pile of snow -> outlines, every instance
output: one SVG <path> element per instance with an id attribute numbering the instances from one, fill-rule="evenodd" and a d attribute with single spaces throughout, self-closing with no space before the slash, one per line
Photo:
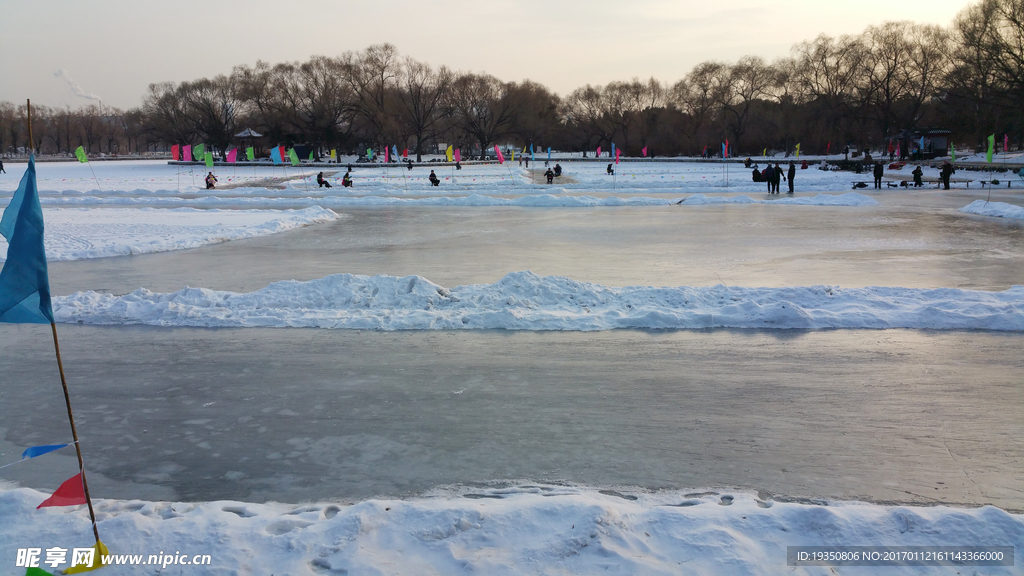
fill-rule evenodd
<path id="1" fill-rule="evenodd" d="M 44 209 L 45 234 L 44 241 L 48 261 L 62 261 L 178 250 L 231 240 L 264 236 L 316 223 L 328 222 L 339 217 L 336 213 L 318 206 L 298 210 L 202 210 L 191 208 L 162 209 L 146 208 L 135 209 L 85 208 L 72 208 Z M 0 254 L 6 256 L 8 244 L 0 238 Z"/>
<path id="2" fill-rule="evenodd" d="M 1001 292 L 948 289 L 923 289 L 876 287 L 844 289 L 822 286 L 781 288 L 705 287 L 608 287 L 557 276 L 542 277 L 528 271 L 509 274 L 494 284 L 463 285 L 448 289 L 417 275 L 403 277 L 339 274 L 307 282 L 281 281 L 249 294 L 189 287 L 173 293 L 155 293 L 143 288 L 122 296 L 87 291 L 53 298 L 55 319 L 60 322 L 113 325 L 130 324 L 213 327 L 310 327 L 340 329 L 413 330 L 491 329 L 592 331 L 621 328 L 692 329 L 717 327 L 813 329 L 834 328 L 895 328 L 1024 330 L 1024 285 Z"/>
<path id="3" fill-rule="evenodd" d="M 113 555 L 137 555 L 145 573 L 228 574 L 634 574 L 833 574 L 829 567 L 787 567 L 787 546 L 1011 546 L 1019 556 L 1024 547 L 1024 517 L 989 506 L 977 509 L 895 506 L 834 502 L 811 504 L 763 501 L 753 494 L 738 492 L 681 492 L 635 493 L 539 485 L 403 500 L 371 500 L 353 504 L 323 502 L 303 505 L 231 502 L 184 503 L 96 500 L 99 534 Z M 19 547 L 90 547 L 92 532 L 85 507 L 34 509 L 46 496 L 30 488 L 0 490 L 0 557 L 12 567 Z M 149 554 L 182 556 L 211 555 L 208 566 L 148 566 Z M 139 566 L 109 565 L 102 573 L 114 576 L 141 573 Z M 936 568 L 882 568 L 886 575 L 932 573 Z M 981 567 L 986 575 L 1020 574 L 1016 566 Z M 849 572 L 878 574 L 879 568 L 858 568 Z"/>
<path id="4" fill-rule="evenodd" d="M 977 200 L 959 210 L 962 212 L 986 216 L 999 217 L 1013 219 L 1024 220 L 1024 207 L 1001 202 L 988 202 L 981 200 Z"/>

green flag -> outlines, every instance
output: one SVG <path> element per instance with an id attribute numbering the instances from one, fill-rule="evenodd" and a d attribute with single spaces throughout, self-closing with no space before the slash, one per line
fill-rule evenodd
<path id="1" fill-rule="evenodd" d="M 214 161 L 213 154 L 207 151 L 204 155 L 204 161 L 206 166 L 212 168 L 214 165 Z"/>
<path id="2" fill-rule="evenodd" d="M 309 154 L 308 160 L 313 161 L 314 159 L 314 153 L 312 149 Z"/>
<path id="3" fill-rule="evenodd" d="M 288 156 L 293 166 L 298 166 L 300 163 L 300 161 L 297 154 L 293 148 L 288 150 Z"/>
<path id="4" fill-rule="evenodd" d="M 367 159 L 372 160 L 373 158 L 373 150 L 372 148 L 368 148 L 367 151 Z"/>
<path id="5" fill-rule="evenodd" d="M 989 147 L 986 156 L 986 160 L 988 163 L 992 163 L 993 159 L 995 139 L 994 134 L 991 134 L 988 138 Z"/>
<path id="6" fill-rule="evenodd" d="M 83 147 L 79 146 L 75 151 L 75 155 L 80 162 L 85 163 L 89 161 Z"/>
<path id="7" fill-rule="evenodd" d="M 255 156 L 253 147 L 248 147 L 246 150 L 246 156 L 248 161 L 254 161 Z"/>
<path id="8" fill-rule="evenodd" d="M 198 160 L 204 158 L 204 151 L 205 149 L 204 144 L 198 144 L 192 150 L 194 160 Z"/>
<path id="9" fill-rule="evenodd" d="M 950 146 L 951 156 L 952 162 L 956 163 L 956 158 L 955 147 L 951 142 Z"/>

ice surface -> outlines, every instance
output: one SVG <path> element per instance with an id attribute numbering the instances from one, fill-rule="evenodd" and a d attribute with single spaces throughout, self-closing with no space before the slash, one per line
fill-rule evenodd
<path id="1" fill-rule="evenodd" d="M 519 330 L 604 330 L 620 328 L 688 329 L 717 327 L 738 328 L 896 328 L 1024 330 L 1024 285 L 1000 292 L 949 289 L 922 289 L 878 287 L 844 289 L 826 286 L 781 288 L 709 287 L 608 287 L 557 276 L 542 277 L 528 271 L 508 274 L 498 282 L 445 288 L 419 276 L 362 276 L 342 273 L 307 282 L 283 281 L 246 294 L 189 287 L 169 294 L 140 289 L 122 296 L 87 291 L 54 298 L 54 316 L 60 322 L 115 325 L 144 324 L 161 326 L 286 327 L 394 330 L 506 329 Z"/>
<path id="2" fill-rule="evenodd" d="M 339 217 L 334 212 L 318 207 L 311 207 L 300 210 L 200 210 L 192 208 L 161 209 L 147 208 L 132 209 L 116 208 L 44 209 L 45 233 L 44 241 L 48 261 L 62 261 L 159 252 L 184 249 L 231 240 L 264 236 L 307 225 L 332 221 Z M 0 254 L 6 255 L 8 243 L 0 238 Z"/>

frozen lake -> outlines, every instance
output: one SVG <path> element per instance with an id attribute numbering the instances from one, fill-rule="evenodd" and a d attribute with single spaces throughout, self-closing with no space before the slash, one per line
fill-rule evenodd
<path id="1" fill-rule="evenodd" d="M 360 332 L 347 330 L 90 327 L 58 326 L 94 495 L 112 498 L 277 501 L 417 495 L 443 485 L 534 481 L 651 488 L 745 487 L 781 497 L 851 499 L 885 502 L 991 504 L 1019 510 L 1024 490 L 1019 468 L 1024 458 L 1021 332 L 887 330 L 771 331 L 758 330 L 558 332 Z M 444 286 L 494 282 L 509 272 L 525 270 L 607 285 L 787 287 L 816 285 L 1003 290 L 1024 283 L 1024 229 L 1019 221 L 972 216 L 956 211 L 988 192 L 973 190 L 869 193 L 880 205 L 860 207 L 737 205 L 559 208 L 390 206 L 337 207 L 342 219 L 266 236 L 159 254 L 49 263 L 54 295 L 86 290 L 123 294 L 141 287 L 164 293 L 190 286 L 248 292 L 285 279 L 311 280 L 337 273 L 419 275 Z M 47 329 L 0 325 L 0 373 L 19 384 L 0 397 L 5 461 L 29 445 L 64 441 L 66 428 Z M 74 471 L 73 457 L 63 453 L 6 470 L 5 477 L 48 490 Z M 1019 191 L 995 190 L 992 201 L 1019 202 Z M 594 196 L 624 195 L 622 190 L 599 189 Z"/>

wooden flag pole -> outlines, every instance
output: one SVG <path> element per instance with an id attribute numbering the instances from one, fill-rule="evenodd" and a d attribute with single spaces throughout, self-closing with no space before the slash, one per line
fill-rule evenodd
<path id="1" fill-rule="evenodd" d="M 70 397 L 62 364 L 55 322 L 51 322 L 51 327 L 54 343 L 56 357 L 73 438 L 77 456 L 85 495 L 95 537 L 98 546 L 100 542 L 97 524 L 84 470 L 84 465 L 71 406 Z M 31 118 L 31 102 L 27 99 L 27 113 L 30 148 L 31 155 L 33 136 Z"/>
<path id="2" fill-rule="evenodd" d="M 92 523 L 93 531 L 98 545 L 100 541 L 94 510 L 89 491 L 84 470 L 84 463 L 78 438 L 71 405 L 70 397 L 62 364 L 56 328 L 56 324 L 51 322 L 51 326 L 59 371 L 72 433 L 81 474 L 84 492 Z"/>

